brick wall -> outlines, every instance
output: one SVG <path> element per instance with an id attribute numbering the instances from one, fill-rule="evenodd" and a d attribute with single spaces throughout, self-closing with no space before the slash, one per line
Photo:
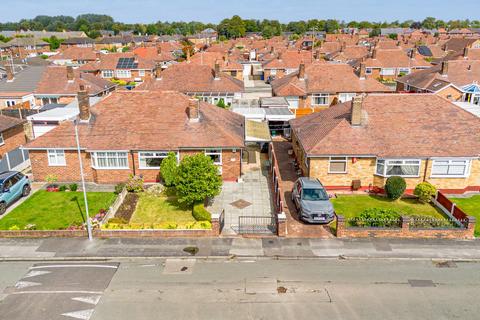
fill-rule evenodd
<path id="1" fill-rule="evenodd" d="M 0 156 L 2 156 L 6 153 L 10 151 L 15 149 L 20 146 L 25 145 L 26 141 L 26 138 L 24 130 L 23 125 L 20 125 L 13 128 L 7 130 L 3 132 L 2 133 L 4 141 L 4 144 L 0 146 Z"/>

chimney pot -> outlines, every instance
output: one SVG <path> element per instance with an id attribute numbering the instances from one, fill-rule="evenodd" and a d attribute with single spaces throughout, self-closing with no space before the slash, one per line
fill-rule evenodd
<path id="1" fill-rule="evenodd" d="M 155 77 L 158 81 L 159 79 L 160 81 L 161 77 L 162 68 L 160 63 L 156 63 L 155 68 Z"/>
<path id="2" fill-rule="evenodd" d="M 67 79 L 69 82 L 73 82 L 74 80 L 74 73 L 73 68 L 72 66 L 68 66 L 66 67 L 67 75 Z"/>
<path id="3" fill-rule="evenodd" d="M 79 115 L 80 121 L 84 122 L 89 121 L 90 117 L 90 105 L 88 93 L 84 85 L 80 85 L 79 90 L 77 94 L 78 105 L 79 109 Z"/>
<path id="4" fill-rule="evenodd" d="M 448 74 L 448 61 L 443 61 L 441 67 L 441 75 L 446 77 Z"/>
<path id="5" fill-rule="evenodd" d="M 219 80 L 220 78 L 220 65 L 218 59 L 215 63 L 214 70 L 214 78 L 215 80 Z"/>
<path id="6" fill-rule="evenodd" d="M 303 61 L 300 63 L 298 77 L 300 80 L 304 80 L 305 78 L 305 65 Z"/>
<path id="7" fill-rule="evenodd" d="M 198 122 L 200 117 L 200 110 L 199 112 L 200 105 L 200 101 L 196 99 L 190 99 L 189 102 L 188 110 L 187 111 L 188 117 L 190 122 Z"/>
<path id="8" fill-rule="evenodd" d="M 352 101 L 351 120 L 351 125 L 354 126 L 361 126 L 362 124 L 362 109 L 363 97 L 361 96 L 356 96 Z"/>
<path id="9" fill-rule="evenodd" d="M 469 48 L 467 47 L 464 48 L 463 56 L 465 59 L 468 58 L 469 52 Z"/>

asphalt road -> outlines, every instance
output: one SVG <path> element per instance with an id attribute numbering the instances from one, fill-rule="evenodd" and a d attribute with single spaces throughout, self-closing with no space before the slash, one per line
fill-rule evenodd
<path id="1" fill-rule="evenodd" d="M 440 263 L 436 261 L 392 260 L 348 260 L 328 259 L 306 260 L 252 260 L 230 259 L 215 260 L 170 258 L 172 259 L 140 259 L 105 262 L 89 262 L 32 264 L 27 262 L 0 262 L 0 290 L 4 292 L 0 306 L 0 319 L 18 320 L 69 319 L 98 320 L 151 319 L 395 319 L 477 319 L 480 312 L 478 297 L 480 290 L 480 264 L 473 262 Z"/>

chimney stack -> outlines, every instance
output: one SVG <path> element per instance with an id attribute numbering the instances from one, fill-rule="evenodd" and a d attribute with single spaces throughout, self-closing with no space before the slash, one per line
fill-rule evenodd
<path id="1" fill-rule="evenodd" d="M 198 122 L 200 117 L 200 110 L 199 112 L 200 105 L 200 101 L 196 99 L 190 99 L 189 101 L 189 105 L 187 110 L 187 114 L 190 122 Z"/>
<path id="2" fill-rule="evenodd" d="M 354 126 L 361 126 L 362 124 L 362 109 L 363 97 L 361 96 L 357 96 L 352 100 L 351 119 L 351 125 Z"/>
<path id="3" fill-rule="evenodd" d="M 134 54 L 134 63 L 138 63 L 138 55 L 136 54 Z"/>
<path id="4" fill-rule="evenodd" d="M 340 48 L 340 52 L 344 52 L 346 45 L 346 43 L 344 42 L 342 42 Z"/>
<path id="5" fill-rule="evenodd" d="M 14 79 L 13 65 L 9 64 L 6 64 L 5 67 L 7 78 L 7 82 L 12 82 Z"/>
<path id="6" fill-rule="evenodd" d="M 101 59 L 101 52 L 96 52 L 96 60 L 100 61 Z"/>
<path id="7" fill-rule="evenodd" d="M 190 62 L 190 58 L 191 52 L 190 54 L 190 50 L 187 46 L 186 57 L 186 61 L 189 62 Z"/>
<path id="8" fill-rule="evenodd" d="M 360 65 L 359 76 L 360 80 L 364 80 L 366 77 L 366 68 L 365 63 L 360 63 Z"/>
<path id="9" fill-rule="evenodd" d="M 162 70 L 161 63 L 156 63 L 155 68 L 155 76 L 156 80 L 160 80 L 161 78 L 161 74 Z"/>
<path id="10" fill-rule="evenodd" d="M 464 49 L 463 55 L 464 59 L 467 59 L 469 54 L 469 49 L 470 48 L 466 47 Z"/>
<path id="11" fill-rule="evenodd" d="M 67 66 L 66 69 L 67 74 L 67 78 L 68 82 L 73 82 L 74 80 L 74 74 L 73 67 L 71 66 Z"/>
<path id="12" fill-rule="evenodd" d="M 283 52 L 279 51 L 277 57 L 277 59 L 281 61 L 282 59 L 282 53 Z"/>
<path id="13" fill-rule="evenodd" d="M 300 80 L 304 80 L 305 78 L 305 65 L 303 61 L 300 63 L 298 77 Z"/>
<path id="14" fill-rule="evenodd" d="M 81 122 L 84 122 L 89 121 L 90 117 L 90 105 L 88 93 L 84 85 L 80 85 L 80 86 L 79 90 L 77 94 L 77 98 L 79 110 L 79 117 Z"/>
<path id="15" fill-rule="evenodd" d="M 445 77 L 448 75 L 448 61 L 443 61 L 441 65 L 441 75 Z"/>
<path id="16" fill-rule="evenodd" d="M 416 45 L 415 47 L 411 49 L 410 54 L 410 59 L 415 59 L 416 53 L 416 49 L 417 51 Z"/>
<path id="17" fill-rule="evenodd" d="M 157 55 L 160 55 L 162 51 L 161 47 L 159 45 L 157 48 Z"/>
<path id="18" fill-rule="evenodd" d="M 218 59 L 215 63 L 214 70 L 214 78 L 215 80 L 219 80 L 220 78 L 220 65 Z"/>
<path id="19" fill-rule="evenodd" d="M 371 54 L 371 58 L 374 59 L 376 59 L 377 55 L 377 51 L 376 47 L 373 47 Z"/>

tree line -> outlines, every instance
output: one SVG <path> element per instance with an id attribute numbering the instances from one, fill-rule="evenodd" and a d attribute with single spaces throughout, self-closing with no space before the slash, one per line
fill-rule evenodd
<path id="1" fill-rule="evenodd" d="M 226 39 L 242 37 L 249 32 L 259 33 L 266 38 L 279 35 L 283 32 L 290 32 L 294 34 L 301 35 L 308 31 L 324 31 L 328 33 L 335 33 L 341 28 L 360 28 L 376 30 L 389 27 L 399 27 L 419 29 L 433 29 L 444 28 L 448 29 L 465 28 L 480 28 L 480 20 L 454 20 L 446 21 L 437 19 L 433 17 L 428 17 L 421 21 L 408 20 L 402 22 L 398 21 L 387 22 L 353 21 L 348 22 L 331 19 L 324 20 L 314 19 L 282 23 L 277 20 L 270 20 L 244 19 L 236 15 L 230 18 L 224 19 L 218 24 L 193 21 L 189 22 L 159 22 L 147 24 L 129 24 L 116 21 L 110 16 L 95 14 L 82 14 L 75 18 L 70 16 L 51 16 L 41 15 L 31 19 L 23 19 L 17 22 L 0 23 L 0 30 L 8 30 L 61 31 L 65 30 L 72 31 L 84 31 L 90 38 L 96 38 L 101 35 L 100 30 L 107 30 L 119 35 L 120 31 L 132 31 L 136 34 L 161 35 L 169 35 L 178 34 L 186 36 L 200 32 L 208 27 L 217 30 L 221 39 Z"/>

